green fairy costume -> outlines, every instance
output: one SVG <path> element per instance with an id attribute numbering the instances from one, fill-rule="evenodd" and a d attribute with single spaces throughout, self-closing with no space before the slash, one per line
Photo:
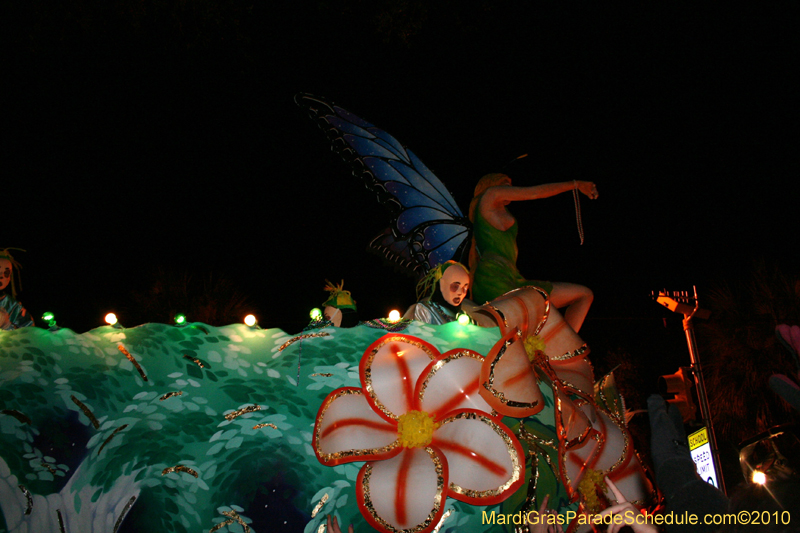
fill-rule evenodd
<path id="1" fill-rule="evenodd" d="M 533 285 L 541 288 L 550 294 L 553 285 L 548 281 L 530 280 L 523 277 L 516 265 L 518 253 L 516 242 L 518 230 L 518 225 L 516 221 L 509 229 L 502 231 L 495 228 L 483 217 L 479 208 L 482 195 L 478 199 L 477 206 L 475 210 L 473 230 L 478 260 L 474 270 L 473 286 L 472 291 L 473 300 L 477 303 L 488 302 L 516 288 Z"/>

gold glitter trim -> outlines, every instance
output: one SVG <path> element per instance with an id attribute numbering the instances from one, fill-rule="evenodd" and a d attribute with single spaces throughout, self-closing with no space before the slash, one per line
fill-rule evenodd
<path id="1" fill-rule="evenodd" d="M 236 521 L 232 519 L 228 519 L 212 527 L 209 531 L 209 533 L 213 533 L 221 528 L 231 524 L 235 522 Z"/>
<path id="2" fill-rule="evenodd" d="M 488 381 L 483 384 L 484 388 L 497 398 L 504 403 L 506 402 L 505 398 L 502 392 L 496 390 L 493 386 L 496 365 L 503 356 L 507 348 L 513 341 L 510 339 L 504 342 L 502 347 L 499 350 L 497 355 L 490 365 L 490 369 Z"/>
<path id="3" fill-rule="evenodd" d="M 621 423 L 627 427 L 624 421 L 626 408 L 624 398 L 617 388 L 615 382 L 613 385 L 616 396 L 610 402 L 606 394 L 607 381 L 613 377 L 613 371 L 607 374 L 600 379 L 595 386 L 596 391 L 595 396 L 599 396 L 599 402 L 594 402 L 602 404 L 601 410 L 614 420 L 617 425 Z"/>
<path id="4" fill-rule="evenodd" d="M 558 383 L 564 387 L 565 387 L 567 391 L 578 396 L 583 400 L 591 397 L 586 394 L 587 393 L 570 382 L 558 377 Z"/>
<path id="5" fill-rule="evenodd" d="M 511 460 L 512 474 L 508 480 L 504 484 L 497 488 L 484 491 L 478 491 L 462 488 L 451 481 L 449 489 L 454 492 L 472 498 L 481 498 L 495 496 L 499 495 L 506 491 L 524 475 L 524 463 L 518 455 L 512 441 L 512 436 L 500 429 L 500 424 L 488 417 L 470 412 L 464 412 L 445 418 L 440 422 L 442 427 L 447 424 L 459 419 L 476 420 L 481 420 L 491 428 L 497 435 L 501 437 L 506 446 L 506 450 Z"/>
<path id="6" fill-rule="evenodd" d="M 101 446 L 98 451 L 98 455 L 99 455 L 105 446 L 121 431 L 128 427 L 128 424 L 123 424 L 123 425 L 115 429 L 109 437 L 105 440 Z"/>
<path id="7" fill-rule="evenodd" d="M 315 374 L 311 374 L 310 377 L 331 377 L 334 375 L 331 373 L 313 373 Z"/>
<path id="8" fill-rule="evenodd" d="M 250 405 L 252 406 L 245 407 L 224 415 L 226 420 L 230 421 L 236 418 L 245 414 L 261 410 L 261 405 Z"/>
<path id="9" fill-rule="evenodd" d="M 254 426 L 253 425 L 253 429 L 259 429 L 265 427 L 270 427 L 277 430 L 278 429 L 276 425 L 272 423 L 260 423 Z"/>
<path id="10" fill-rule="evenodd" d="M 164 401 L 174 396 L 181 396 L 183 393 L 183 391 L 173 391 L 167 393 L 163 395 L 159 398 L 160 401 Z"/>
<path id="11" fill-rule="evenodd" d="M 531 445 L 540 449 L 544 447 L 547 447 L 557 452 L 558 450 L 558 444 L 553 439 L 545 439 L 542 437 L 531 432 L 525 428 L 524 424 L 520 424 L 519 436 Z"/>
<path id="12" fill-rule="evenodd" d="M 599 396 L 600 401 L 607 409 L 609 406 L 609 404 L 605 394 L 605 390 L 604 390 L 606 378 L 608 376 L 605 376 L 595 384 L 596 390 L 597 388 L 596 396 Z"/>
<path id="13" fill-rule="evenodd" d="M 177 465 L 171 467 L 165 468 L 162 472 L 162 476 L 170 473 L 177 472 L 184 472 L 189 474 L 198 479 L 198 473 L 194 470 L 184 465 Z"/>
<path id="14" fill-rule="evenodd" d="M 452 514 L 453 514 L 453 510 L 452 509 L 448 509 L 443 515 L 442 517 L 436 526 L 432 531 L 431 533 L 438 533 L 438 532 L 444 523 L 447 518 Z"/>
<path id="15" fill-rule="evenodd" d="M 599 459 L 600 452 L 606 444 L 606 438 L 604 434 L 598 431 L 596 431 L 595 439 L 598 443 L 598 452 L 596 455 L 599 456 L 595 458 L 592 464 L 592 468 L 597 462 L 597 459 Z M 610 470 L 606 470 L 606 472 L 610 472 Z"/>
<path id="16" fill-rule="evenodd" d="M 571 440 L 566 441 L 564 445 L 566 449 L 569 449 L 584 442 L 592 431 L 597 431 L 587 419 L 587 426 L 582 433 Z M 576 412 L 580 412 L 580 408 L 584 405 L 589 404 L 586 400 L 582 398 L 573 399 L 573 404 Z M 590 404 L 593 407 L 593 404 Z"/>
<path id="17" fill-rule="evenodd" d="M 73 395 L 71 395 L 71 399 L 82 411 L 87 417 L 95 428 L 95 429 L 99 429 L 100 425 L 98 420 L 89 408 Z"/>
<path id="18" fill-rule="evenodd" d="M 528 445 L 527 455 L 531 469 L 532 475 L 529 481 L 526 493 L 526 499 L 522 507 L 523 512 L 527 513 L 536 508 L 536 489 L 538 485 L 539 475 L 540 474 L 538 466 L 539 462 L 539 456 L 538 451 L 540 450 L 535 441 L 533 435 L 525 429 L 524 422 L 519 425 L 518 438 Z M 542 452 L 546 456 L 546 452 Z"/>
<path id="19" fill-rule="evenodd" d="M 32 511 L 33 505 L 33 501 L 30 491 L 23 485 L 21 484 L 17 487 L 22 491 L 26 498 L 27 504 L 26 508 L 25 515 L 30 515 Z"/>
<path id="20" fill-rule="evenodd" d="M 210 529 L 208 533 L 212 533 L 222 528 L 235 522 L 238 522 L 243 528 L 244 533 L 250 533 L 250 528 L 243 520 L 236 511 L 232 510 L 230 511 L 222 511 L 221 514 L 229 518 L 228 519 L 218 524 Z"/>
<path id="21" fill-rule="evenodd" d="M 185 354 L 182 357 L 191 361 L 201 368 L 205 368 L 205 366 L 202 361 L 198 359 Z"/>
<path id="22" fill-rule="evenodd" d="M 548 358 L 553 361 L 563 361 L 579 356 L 583 355 L 587 352 L 588 348 L 588 344 L 584 344 L 572 352 L 568 352 L 559 356 L 552 356 Z"/>
<path id="23" fill-rule="evenodd" d="M 512 344 L 513 340 L 508 338 L 503 344 L 498 351 L 498 354 L 492 362 L 490 366 L 489 380 L 488 383 L 493 386 L 494 376 L 494 369 L 497 362 L 501 359 L 508 347 Z M 490 389 L 493 391 L 495 389 Z M 494 393 L 494 391 L 493 394 L 498 395 Z"/>
<path id="24" fill-rule="evenodd" d="M 530 335 L 538 335 L 546 323 L 549 317 L 550 307 L 550 301 L 549 294 L 540 287 L 530 285 L 527 286 L 516 288 L 504 294 L 503 297 L 510 295 L 516 292 L 528 289 L 532 289 L 540 293 L 544 297 L 545 309 L 542 317 L 534 332 Z M 527 316 L 527 310 L 524 303 L 523 308 Z"/>
<path id="25" fill-rule="evenodd" d="M 550 301 L 549 294 L 540 287 L 533 286 L 529 286 L 525 288 L 531 288 L 539 292 L 543 296 L 545 305 L 545 309 L 541 319 L 538 325 L 532 335 L 538 335 L 541 331 L 546 323 L 549 317 L 550 309 Z"/>
<path id="26" fill-rule="evenodd" d="M 333 461 L 339 461 L 343 458 L 357 456 L 361 456 L 379 454 L 383 454 L 392 450 L 399 446 L 399 442 L 396 440 L 390 444 L 380 448 L 351 450 L 346 450 L 328 454 L 323 453 L 320 448 L 320 438 L 321 424 L 316 422 L 315 427 L 313 447 L 318 454 L 320 462 L 327 464 Z M 326 398 L 326 401 L 323 403 L 317 416 L 317 421 L 324 420 L 325 415 L 329 406 L 338 398 L 345 395 L 356 394 L 364 395 L 360 389 L 350 388 L 344 389 L 339 389 Z"/>
<path id="27" fill-rule="evenodd" d="M 119 351 L 123 353 L 126 357 L 134 366 L 137 370 L 144 381 L 149 381 L 143 370 L 138 362 L 121 343 L 118 347 Z"/>
<path id="28" fill-rule="evenodd" d="M 32 423 L 31 419 L 19 411 L 15 410 L 3 409 L 0 413 L 13 417 L 22 423 L 25 424 L 31 425 Z"/>
<path id="29" fill-rule="evenodd" d="M 542 450 L 542 455 L 545 459 L 545 460 L 548 464 L 548 465 L 554 473 L 556 476 L 560 473 L 557 467 L 553 465 L 550 455 L 544 450 Z M 541 446 L 537 444 L 537 448 L 541 449 Z M 543 442 L 547 442 L 549 441 L 545 441 Z"/>
<path id="30" fill-rule="evenodd" d="M 398 420 L 398 415 L 391 412 L 379 401 L 373 387 L 371 376 L 372 365 L 375 357 L 380 349 L 386 345 L 392 343 L 404 343 L 415 347 L 421 350 L 428 355 L 429 359 L 432 361 L 437 357 L 430 351 L 436 349 L 430 345 L 424 344 L 415 338 L 403 335 L 387 335 L 380 338 L 376 346 L 372 350 L 367 357 L 365 365 L 363 384 L 364 389 L 373 401 L 376 408 L 388 417 L 394 420 Z M 414 387 L 415 383 L 410 385 Z"/>
<path id="31" fill-rule="evenodd" d="M 488 380 L 482 384 L 485 390 L 486 390 L 499 401 L 503 404 L 515 408 L 533 408 L 540 404 L 538 400 L 532 403 L 528 402 L 523 402 L 507 399 L 504 393 L 494 388 L 495 367 L 500 361 L 509 347 L 515 342 L 519 341 L 520 331 L 516 329 L 516 333 L 506 340 L 501 347 L 489 366 L 489 373 Z"/>
<path id="32" fill-rule="evenodd" d="M 398 530 L 379 516 L 376 512 L 370 496 L 369 486 L 372 470 L 372 464 L 366 463 L 364 467 L 362 481 L 364 505 L 375 521 L 388 531 L 392 532 L 413 533 L 417 533 L 426 529 L 432 524 L 434 518 L 446 500 L 443 471 L 443 463 L 436 451 L 429 447 L 423 448 L 430 456 L 434 464 L 437 480 L 436 496 L 434 498 L 434 507 L 422 523 L 415 527 L 401 530 Z"/>
<path id="33" fill-rule="evenodd" d="M 608 416 L 609 420 L 614 424 L 615 424 L 622 434 L 624 441 L 622 454 L 618 461 L 613 464 L 608 470 L 609 474 L 613 472 L 621 465 L 627 461 L 631 452 L 628 432 L 622 424 L 617 420 L 614 417 Z M 610 414 L 604 411 L 602 411 L 607 415 Z"/>
<path id="34" fill-rule="evenodd" d="M 566 442 L 565 444 L 565 448 L 568 449 L 573 447 L 584 442 L 591 432 L 592 432 L 593 428 L 591 425 L 587 425 L 587 426 L 583 433 L 579 435 L 573 439 Z"/>
<path id="35" fill-rule="evenodd" d="M 56 470 L 54 469 L 48 464 L 44 462 L 41 462 L 40 465 L 41 466 L 48 470 L 51 474 L 55 476 L 56 472 Z"/>
<path id="36" fill-rule="evenodd" d="M 520 425 L 519 436 L 522 439 L 528 444 L 528 455 L 531 459 L 531 471 L 534 472 L 532 484 L 529 483 L 526 499 L 522 509 L 526 512 L 539 509 L 538 502 L 535 493 L 539 477 L 539 462 L 542 457 L 555 477 L 563 482 L 558 467 L 554 466 L 550 455 L 545 448 L 549 448 L 553 450 L 558 458 L 559 452 L 559 447 L 555 441 L 551 440 L 547 440 L 527 430 L 523 424 Z"/>
<path id="37" fill-rule="evenodd" d="M 311 516 L 311 518 L 315 518 L 316 516 L 328 500 L 329 498 L 329 494 L 325 493 L 320 500 L 316 505 L 312 511 Z"/>
<path id="38" fill-rule="evenodd" d="M 509 326 L 507 320 L 505 316 L 498 308 L 491 304 L 487 303 L 485 305 L 492 311 L 501 319 L 505 329 L 508 329 Z"/>
<path id="39" fill-rule="evenodd" d="M 561 396 L 558 392 L 563 392 L 563 385 L 546 358 L 542 357 L 537 360 L 537 368 L 544 373 L 550 381 L 554 399 L 554 418 L 556 426 L 556 435 L 559 442 L 557 458 L 558 464 L 558 469 L 553 469 L 554 472 L 559 472 L 562 482 L 571 498 L 574 496 L 575 492 L 568 474 L 565 461 L 567 453 L 566 452 L 567 429 L 564 424 L 563 419 L 563 412 Z M 588 429 L 591 434 L 591 427 L 589 424 Z M 545 455 L 550 464 L 549 456 Z"/>
<path id="40" fill-rule="evenodd" d="M 280 352 L 294 343 L 298 341 L 303 340 L 308 338 L 325 337 L 330 336 L 330 334 L 325 332 L 320 332 L 318 333 L 304 334 L 292 338 L 287 341 L 278 348 L 278 352 Z"/>
<path id="41" fill-rule="evenodd" d="M 122 522 L 129 511 L 131 507 L 132 507 L 136 500 L 136 496 L 134 494 L 128 501 L 123 509 L 114 526 L 113 533 L 117 533 L 118 530 Z"/>
<path id="42" fill-rule="evenodd" d="M 222 511 L 222 514 L 228 517 L 234 521 L 239 523 L 243 528 L 244 533 L 250 533 L 250 528 L 243 520 L 236 511 L 232 510 L 230 511 Z"/>

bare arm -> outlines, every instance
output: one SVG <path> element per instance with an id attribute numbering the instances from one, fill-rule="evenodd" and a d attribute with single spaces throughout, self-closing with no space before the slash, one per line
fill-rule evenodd
<path id="1" fill-rule="evenodd" d="M 515 201 L 533 200 L 551 197 L 572 190 L 577 186 L 578 190 L 590 198 L 594 199 L 598 197 L 597 187 L 593 182 L 585 181 L 570 181 L 557 183 L 545 184 L 527 187 L 521 187 L 505 185 L 491 187 L 486 190 L 479 204 L 480 214 L 494 227 L 502 231 L 507 230 L 515 221 L 504 207 L 509 203 Z"/>
<path id="2" fill-rule="evenodd" d="M 526 187 L 508 186 L 500 186 L 492 187 L 486 190 L 484 198 L 484 202 L 488 201 L 489 205 L 498 203 L 503 205 L 509 202 L 540 199 L 550 197 L 573 190 L 577 186 L 579 191 L 590 198 L 594 199 L 598 197 L 596 185 L 592 182 L 586 181 L 572 181 L 566 182 L 552 183 Z"/>

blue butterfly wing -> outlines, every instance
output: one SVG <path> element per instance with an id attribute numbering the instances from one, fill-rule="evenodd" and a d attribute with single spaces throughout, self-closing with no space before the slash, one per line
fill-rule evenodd
<path id="1" fill-rule="evenodd" d="M 408 149 L 408 152 L 410 159 L 420 178 L 425 180 L 432 184 L 438 184 L 437 190 L 443 193 L 442 195 L 444 200 L 450 208 L 451 211 L 458 214 L 458 216 L 463 217 L 460 210 L 452 196 L 433 173 Z"/>
<path id="2" fill-rule="evenodd" d="M 423 231 L 424 238 L 423 246 L 428 252 L 428 260 L 430 264 L 436 265 L 457 257 L 461 259 L 460 255 L 462 251 L 466 249 L 470 241 L 470 233 L 469 228 L 457 223 L 450 224 L 444 223 L 427 225 Z"/>
<path id="3" fill-rule="evenodd" d="M 379 201 L 389 207 L 393 214 L 389 228 L 372 240 L 370 248 L 381 252 L 386 258 L 408 271 L 423 274 L 438 264 L 452 259 L 461 260 L 470 241 L 472 225 L 463 215 L 452 196 L 442 183 L 411 150 L 406 149 L 392 135 L 342 108 L 313 95 L 297 94 L 295 102 L 307 112 L 327 134 L 332 146 L 351 166 L 355 175 L 365 180 L 366 186 L 377 194 Z"/>
<path id="4" fill-rule="evenodd" d="M 388 160 L 396 160 L 397 156 L 385 142 L 377 138 L 368 138 L 356 135 L 346 134 L 342 138 L 355 150 L 359 157 L 377 157 Z"/>

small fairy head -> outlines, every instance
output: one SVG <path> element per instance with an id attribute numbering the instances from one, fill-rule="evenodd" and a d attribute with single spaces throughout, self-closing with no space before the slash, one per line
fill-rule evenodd
<path id="1" fill-rule="evenodd" d="M 11 287 L 12 296 L 16 298 L 16 291 L 15 280 L 17 285 L 19 285 L 18 279 L 15 279 L 14 270 L 19 270 L 20 265 L 13 257 L 10 252 L 11 249 L 25 251 L 18 248 L 6 248 L 1 250 L 0 251 L 0 291 L 5 292 L 9 284 Z"/>
<path id="2" fill-rule="evenodd" d="M 425 299 L 441 300 L 454 307 L 459 307 L 466 296 L 470 282 L 469 270 L 460 263 L 453 261 L 447 261 L 431 270 L 417 285 L 417 301 Z"/>
<path id="3" fill-rule="evenodd" d="M 349 291 L 343 290 L 343 279 L 337 286 L 327 280 L 324 289 L 332 294 L 322 305 L 324 318 L 332 322 L 335 327 L 341 327 L 343 319 L 345 320 L 345 327 L 350 327 L 357 324 L 357 310 L 356 303 Z"/>

